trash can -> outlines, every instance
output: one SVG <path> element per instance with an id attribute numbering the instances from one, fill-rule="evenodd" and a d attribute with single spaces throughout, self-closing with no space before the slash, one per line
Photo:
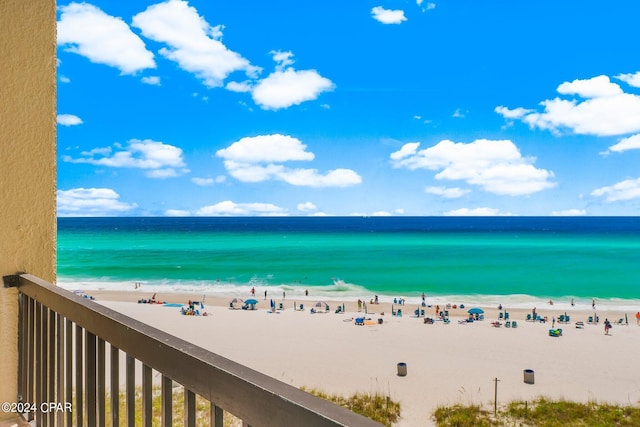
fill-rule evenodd
<path id="1" fill-rule="evenodd" d="M 383 324 L 383 318 L 378 318 L 378 324 Z"/>
<path id="2" fill-rule="evenodd" d="M 397 375 L 400 376 L 406 376 L 407 374 L 407 367 L 406 363 L 402 362 L 401 362 L 397 364 Z"/>
<path id="3" fill-rule="evenodd" d="M 524 383 L 529 384 L 534 384 L 534 371 L 530 369 L 525 369 L 524 372 Z"/>

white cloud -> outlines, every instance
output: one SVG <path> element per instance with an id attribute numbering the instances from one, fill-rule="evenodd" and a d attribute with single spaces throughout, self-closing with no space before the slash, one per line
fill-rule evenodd
<path id="1" fill-rule="evenodd" d="M 141 80 L 142 82 L 146 84 L 160 86 L 161 84 L 160 77 L 156 76 L 149 76 L 147 77 L 143 77 Z"/>
<path id="2" fill-rule="evenodd" d="M 217 151 L 216 155 L 225 159 L 240 162 L 254 163 L 257 162 L 281 162 L 293 160 L 306 161 L 314 159 L 314 154 L 306 151 L 306 145 L 302 144 L 300 140 L 287 135 L 275 134 L 270 135 L 262 135 L 254 137 L 245 137 L 225 148 Z"/>
<path id="3" fill-rule="evenodd" d="M 619 85 L 612 83 L 608 76 L 598 76 L 590 79 L 562 83 L 557 89 L 560 94 L 567 95 L 577 95 L 580 99 L 572 99 L 568 100 L 557 98 L 540 102 L 545 111 L 541 113 L 521 108 L 511 109 L 502 106 L 498 107 L 494 110 L 508 119 L 519 119 L 526 123 L 532 128 L 538 128 L 558 133 L 565 130 L 578 134 L 584 134 L 602 136 L 621 135 L 640 131 L 640 96 L 623 92 Z"/>
<path id="4" fill-rule="evenodd" d="M 196 215 L 201 216 L 262 216 L 287 215 L 287 210 L 276 205 L 267 203 L 236 203 L 232 201 L 225 201 L 212 205 L 203 207 L 197 210 Z"/>
<path id="5" fill-rule="evenodd" d="M 615 184 L 611 186 L 607 186 L 594 190 L 591 194 L 592 196 L 601 197 L 605 197 L 605 202 L 612 202 L 636 199 L 636 198 L 640 198 L 640 178 L 635 179 L 629 179 Z"/>
<path id="6" fill-rule="evenodd" d="M 195 177 L 190 180 L 195 184 L 199 186 L 212 186 L 215 184 L 224 182 L 226 180 L 226 176 L 220 175 L 222 176 L 218 176 L 214 179 L 215 178 L 203 178 Z"/>
<path id="7" fill-rule="evenodd" d="M 147 169 L 147 176 L 151 178 L 163 178 L 179 176 L 189 172 L 184 162 L 182 149 L 168 144 L 151 140 L 143 140 L 131 139 L 127 148 L 123 149 L 118 144 L 114 145 L 118 151 L 114 151 L 111 147 L 99 148 L 80 154 L 85 157 L 75 158 L 68 156 L 63 156 L 63 161 L 74 163 L 86 163 L 96 165 L 119 168 L 132 168 Z"/>
<path id="8" fill-rule="evenodd" d="M 239 82 L 231 81 L 225 86 L 226 89 L 230 91 L 243 93 L 250 92 L 252 91 L 253 87 L 250 81 Z"/>
<path id="9" fill-rule="evenodd" d="M 464 111 L 459 108 L 457 109 L 456 109 L 452 115 L 452 117 L 457 118 L 465 118 L 467 111 Z"/>
<path id="10" fill-rule="evenodd" d="M 582 216 L 586 215 L 586 211 L 582 209 L 569 209 L 567 210 L 558 211 L 554 211 L 550 214 L 553 216 Z"/>
<path id="11" fill-rule="evenodd" d="M 120 195 L 113 190 L 108 188 L 76 188 L 74 189 L 57 191 L 57 208 L 59 216 L 108 216 L 129 211 L 136 208 L 136 204 L 130 204 L 119 201 Z"/>
<path id="12" fill-rule="evenodd" d="M 470 192 L 470 190 L 463 189 L 456 187 L 452 188 L 442 187 L 437 187 L 432 186 L 424 188 L 425 193 L 437 195 L 446 198 L 450 199 L 455 198 L 459 198 Z"/>
<path id="13" fill-rule="evenodd" d="M 186 217 L 191 216 L 190 212 L 186 210 L 182 210 L 170 209 L 164 212 L 166 216 L 175 217 Z"/>
<path id="14" fill-rule="evenodd" d="M 117 68 L 124 74 L 134 74 L 139 71 L 156 66 L 151 52 L 147 50 L 144 43 L 129 27 L 122 19 L 108 15 L 95 6 L 85 3 L 72 3 L 59 8 L 62 12 L 57 25 L 57 44 L 63 47 L 65 51 L 75 53 L 88 58 L 91 62 L 103 64 Z"/>
<path id="15" fill-rule="evenodd" d="M 294 63 L 293 57 L 293 53 L 290 51 L 282 52 L 284 51 L 274 51 L 276 50 L 270 52 L 274 61 L 276 62 L 276 71 L 282 71 Z"/>
<path id="16" fill-rule="evenodd" d="M 169 47 L 160 49 L 160 54 L 177 63 L 179 67 L 188 72 L 195 74 L 208 87 L 219 87 L 231 72 L 243 71 L 250 76 L 255 76 L 259 72 L 259 68 L 252 66 L 250 62 L 237 53 L 230 50 L 221 42 L 222 32 L 222 26 L 211 27 L 195 8 L 188 5 L 187 1 L 170 0 L 150 6 L 143 12 L 139 13 L 133 17 L 133 25 L 141 30 L 143 35 L 157 42 L 164 43 Z"/>
<path id="17" fill-rule="evenodd" d="M 618 79 L 622 81 L 623 81 L 631 86 L 636 87 L 640 87 L 640 72 L 637 72 L 633 74 L 621 74 L 614 77 Z"/>
<path id="18" fill-rule="evenodd" d="M 70 114 L 58 114 L 57 117 L 57 123 L 64 126 L 72 126 L 82 124 L 83 122 L 80 117 Z"/>
<path id="19" fill-rule="evenodd" d="M 268 110 L 276 110 L 289 107 L 293 105 L 298 105 L 304 102 L 317 99 L 321 93 L 333 90 L 335 86 L 332 81 L 322 76 L 315 70 L 303 70 L 297 71 L 291 67 L 285 68 L 283 64 L 290 64 L 293 62 L 288 55 L 286 60 L 281 59 L 282 53 L 280 52 L 273 55 L 278 63 L 275 71 L 265 78 L 257 82 L 252 91 L 252 95 L 254 102 L 262 108 Z"/>
<path id="20" fill-rule="evenodd" d="M 612 152 L 621 152 L 629 150 L 640 149 L 640 133 L 635 135 L 621 139 L 618 143 L 613 145 L 609 147 L 607 151 L 600 153 L 606 156 Z"/>
<path id="21" fill-rule="evenodd" d="M 497 209 L 485 207 L 471 209 L 469 208 L 463 208 L 449 211 L 444 213 L 444 216 L 511 216 L 514 214 L 508 213 L 502 213 Z"/>
<path id="22" fill-rule="evenodd" d="M 306 151 L 306 146 L 297 139 L 287 135 L 273 134 L 275 135 L 262 135 L 254 137 L 245 137 L 233 143 L 228 147 L 217 151 L 216 156 L 223 158 L 225 167 L 231 176 L 243 182 L 260 182 L 274 179 L 283 181 L 292 185 L 316 187 L 343 187 L 362 183 L 359 175 L 350 169 L 335 169 L 322 174 L 315 169 L 288 168 L 278 163 L 293 161 L 311 161 L 316 157 L 313 153 Z"/>
<path id="23" fill-rule="evenodd" d="M 392 165 L 397 168 L 440 170 L 434 177 L 439 180 L 462 180 L 470 184 L 480 186 L 484 191 L 497 194 L 514 196 L 531 194 L 555 186 L 550 180 L 554 176 L 553 172 L 533 167 L 535 159 L 523 157 L 515 145 L 510 140 L 490 140 L 482 139 L 466 144 L 443 140 L 434 146 L 418 151 L 419 143 L 407 143 L 398 151 L 391 154 Z"/>
<path id="24" fill-rule="evenodd" d="M 308 201 L 303 203 L 299 203 L 297 206 L 297 210 L 302 212 L 306 212 L 315 211 L 318 209 L 316 205 L 311 202 Z"/>
<path id="25" fill-rule="evenodd" d="M 384 24 L 400 24 L 407 19 L 404 14 L 404 10 L 392 10 L 384 9 L 382 6 L 372 7 L 371 13 L 373 18 L 378 21 Z"/>

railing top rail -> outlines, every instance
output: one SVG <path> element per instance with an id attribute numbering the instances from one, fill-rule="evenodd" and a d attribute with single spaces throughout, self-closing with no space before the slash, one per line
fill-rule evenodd
<path id="1" fill-rule="evenodd" d="M 34 299 L 130 355 L 253 426 L 269 426 L 302 425 L 310 427 L 333 426 L 380 427 L 380 424 L 228 359 L 78 295 L 29 274 L 20 274 L 17 278 L 17 284 L 21 293 Z"/>

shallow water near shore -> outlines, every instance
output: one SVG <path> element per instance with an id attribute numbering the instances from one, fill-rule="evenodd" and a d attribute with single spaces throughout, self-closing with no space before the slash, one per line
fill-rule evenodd
<path id="1" fill-rule="evenodd" d="M 640 268 L 640 219 L 633 217 L 476 217 L 454 218 L 449 217 L 207 218 L 179 218 L 136 217 L 132 218 L 59 218 L 58 223 L 58 284 L 73 289 L 130 290 L 137 283 L 150 292 L 189 292 L 225 295 L 246 295 L 253 286 L 257 296 L 281 297 L 284 291 L 289 298 L 304 298 L 306 289 L 311 297 L 339 300 L 368 299 L 376 295 L 386 302 L 402 296 L 410 303 L 419 302 L 423 291 L 431 303 L 463 301 L 483 305 L 505 304 L 525 307 L 553 300 L 558 309 L 568 308 L 572 298 L 578 308 L 588 308 L 595 297 L 599 308 L 613 307 L 636 310 L 640 303 L 636 281 Z"/>

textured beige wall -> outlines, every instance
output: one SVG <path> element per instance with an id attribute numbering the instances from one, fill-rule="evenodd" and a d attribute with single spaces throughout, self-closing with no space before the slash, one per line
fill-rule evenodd
<path id="1" fill-rule="evenodd" d="M 55 259 L 56 121 L 56 78 L 55 39 L 56 23 L 55 0 L 0 0 L 0 275 L 13 274 L 18 271 L 25 271 L 49 281 L 55 281 Z M 17 293 L 15 289 L 5 289 L 0 286 L 0 402 L 12 402 L 16 400 L 17 342 Z M 0 419 L 8 416 L 0 411 Z"/>

